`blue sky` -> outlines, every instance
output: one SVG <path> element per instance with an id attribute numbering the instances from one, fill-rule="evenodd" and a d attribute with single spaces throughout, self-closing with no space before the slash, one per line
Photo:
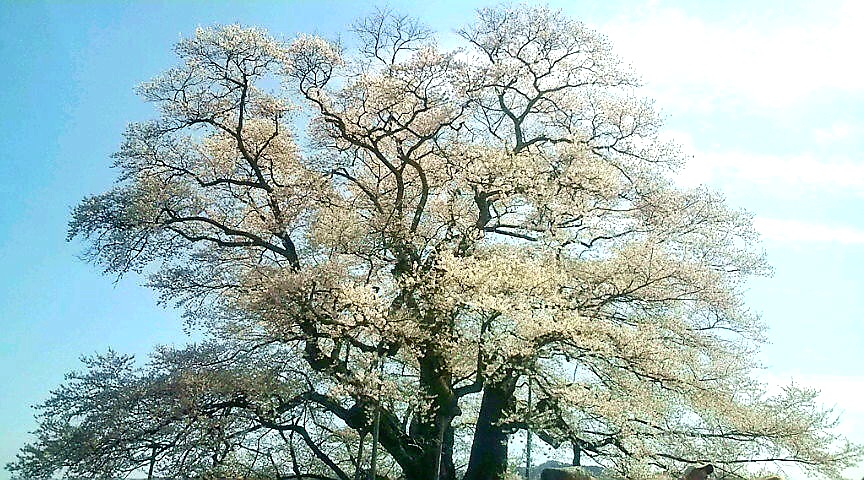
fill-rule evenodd
<path id="1" fill-rule="evenodd" d="M 864 238 L 864 77 L 859 60 L 864 8 L 854 1 L 795 2 L 781 1 L 676 2 L 663 0 L 619 2 L 568 1 L 548 2 L 608 35 L 618 53 L 642 75 L 647 93 L 667 117 L 666 135 L 680 142 L 693 159 L 678 179 L 683 185 L 708 184 L 724 192 L 730 203 L 753 212 L 775 273 L 772 278 L 754 280 L 749 284 L 748 301 L 769 326 L 770 343 L 762 350 L 763 378 L 773 384 L 794 381 L 822 389 L 824 401 L 842 413 L 839 430 L 864 443 Z M 182 325 L 175 312 L 158 307 L 140 277 L 110 278 L 77 258 L 82 245 L 64 242 L 70 208 L 84 196 L 107 189 L 113 178 L 109 160 L 128 122 L 151 117 L 151 108 L 134 96 L 133 87 L 173 64 L 172 45 L 199 25 L 236 22 L 264 27 L 287 38 L 301 31 L 333 36 L 376 4 L 369 2 L 115 2 L 47 3 L 0 0 L 0 60 L 5 67 L 0 98 L 0 324 L 0 465 L 9 462 L 35 426 L 30 405 L 43 401 L 69 370 L 78 367 L 78 356 L 110 348 L 143 355 L 155 344 L 182 341 Z M 421 17 L 447 40 L 453 28 L 469 22 L 474 9 L 492 2 L 450 0 L 417 3 L 389 1 L 394 8 Z M 860 479 L 864 471 L 858 468 L 849 475 Z"/>

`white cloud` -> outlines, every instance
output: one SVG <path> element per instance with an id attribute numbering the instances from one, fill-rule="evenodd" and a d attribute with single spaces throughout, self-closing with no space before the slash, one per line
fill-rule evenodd
<path id="1" fill-rule="evenodd" d="M 863 92 L 864 84 L 860 79 L 864 73 L 864 64 L 853 59 L 860 57 L 860 45 L 864 44 L 864 9 L 859 2 L 848 1 L 843 3 L 825 6 L 826 14 L 820 21 L 802 16 L 791 23 L 786 16 L 782 24 L 727 24 L 695 17 L 677 9 L 662 7 L 650 7 L 629 17 L 613 21 L 602 28 L 609 36 L 619 54 L 634 66 L 647 82 L 650 93 L 667 108 L 708 109 L 730 101 L 736 106 L 782 107 L 818 91 Z"/>
<path id="2" fill-rule="evenodd" d="M 847 158 L 823 158 L 805 153 L 794 155 L 782 155 L 760 154 L 741 151 L 700 151 L 694 147 L 691 137 L 687 132 L 673 131 L 664 131 L 661 139 L 677 143 L 690 158 L 683 169 L 676 174 L 675 182 L 684 187 L 691 187 L 706 184 L 716 186 L 720 184 L 755 184 L 761 187 L 771 187 L 785 191 L 808 189 L 837 193 L 851 193 L 861 195 L 864 191 L 864 160 L 854 161 Z M 844 135 L 843 128 L 853 128 L 847 125 L 823 132 L 824 137 Z"/>
<path id="3" fill-rule="evenodd" d="M 695 154 L 680 173 L 678 181 L 683 185 L 696 185 L 721 180 L 742 181 L 776 186 L 784 189 L 788 188 L 845 189 L 859 192 L 864 191 L 864 163 L 845 160 L 823 160 L 807 154 L 793 155 L 769 155 L 740 152 L 704 152 Z"/>
<path id="4" fill-rule="evenodd" d="M 753 222 L 756 228 L 766 240 L 786 242 L 801 242 L 834 243 L 849 245 L 859 245 L 864 244 L 864 230 L 848 226 L 836 226 L 792 220 L 775 219 L 756 217 Z"/>
<path id="5" fill-rule="evenodd" d="M 852 124 L 845 122 L 836 122 L 824 128 L 818 128 L 813 130 L 813 137 L 815 141 L 821 144 L 829 144 L 847 140 L 864 134 L 864 125 L 858 124 Z"/>

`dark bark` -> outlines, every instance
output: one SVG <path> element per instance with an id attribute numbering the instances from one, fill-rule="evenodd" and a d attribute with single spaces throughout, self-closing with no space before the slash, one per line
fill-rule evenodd
<path id="1" fill-rule="evenodd" d="M 498 480 L 502 479 L 507 468 L 508 438 L 501 421 L 512 401 L 516 383 L 515 377 L 496 384 L 487 383 L 483 393 L 468 467 L 463 480 Z"/>
<path id="2" fill-rule="evenodd" d="M 418 417 L 411 420 L 410 435 L 421 444 L 422 452 L 414 466 L 404 471 L 406 478 L 421 480 L 455 480 L 455 467 L 453 461 L 453 439 L 452 420 L 461 413 L 458 407 L 458 399 L 453 391 L 451 375 L 447 371 L 443 359 L 436 355 L 430 354 L 422 358 L 420 368 L 421 383 L 426 391 L 435 399 L 435 411 L 427 418 Z M 440 473 L 439 470 L 439 455 L 440 457 Z"/>
<path id="3" fill-rule="evenodd" d="M 448 425 L 445 431 L 441 452 L 441 457 L 440 472 L 437 472 L 439 449 L 437 440 L 433 442 L 427 441 L 422 455 L 415 464 L 403 469 L 403 473 L 407 479 L 418 480 L 455 480 L 456 477 L 455 466 L 453 462 L 453 430 L 449 425 L 452 421 L 452 417 L 447 421 Z M 436 479 L 436 473 L 440 474 Z"/>

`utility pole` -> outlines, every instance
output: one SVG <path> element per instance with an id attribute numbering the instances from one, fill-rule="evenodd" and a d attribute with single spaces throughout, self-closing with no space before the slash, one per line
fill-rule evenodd
<path id="1" fill-rule="evenodd" d="M 365 440 L 366 432 L 360 434 L 359 444 L 357 458 L 357 466 L 355 470 L 354 480 L 363 480 L 362 471 L 363 453 L 363 449 Z"/>
<path id="2" fill-rule="evenodd" d="M 527 412 L 529 420 L 527 423 L 526 458 L 526 471 L 525 476 L 526 480 L 530 480 L 531 458 L 532 436 L 530 425 L 530 420 L 532 404 L 532 391 L 531 378 L 529 375 L 528 380 L 528 389 Z"/>
<path id="3" fill-rule="evenodd" d="M 149 480 L 153 480 L 153 474 L 155 466 L 156 458 L 157 448 L 154 444 L 151 448 L 152 452 L 149 464 L 147 478 Z"/>
<path id="4" fill-rule="evenodd" d="M 370 463 L 370 475 L 369 480 L 375 480 L 377 473 L 377 452 L 379 433 L 380 409 L 380 404 L 376 406 L 373 430 L 373 439 L 371 456 Z"/>
<path id="5" fill-rule="evenodd" d="M 369 480 L 376 480 L 377 476 L 377 450 L 379 438 L 381 401 L 384 365 L 379 353 L 378 361 L 379 365 L 379 378 L 378 393 L 376 401 L 373 429 L 372 449 L 370 461 L 370 475 Z"/>
<path id="6" fill-rule="evenodd" d="M 438 437 L 438 448 L 436 464 L 436 469 L 435 480 L 440 480 L 441 469 L 443 450 L 443 445 L 445 433 L 445 429 L 441 427 Z"/>

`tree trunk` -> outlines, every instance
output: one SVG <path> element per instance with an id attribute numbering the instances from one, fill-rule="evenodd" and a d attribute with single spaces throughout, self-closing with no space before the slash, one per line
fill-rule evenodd
<path id="1" fill-rule="evenodd" d="M 494 385 L 488 384 L 484 389 L 470 456 L 469 465 L 463 480 L 502 480 L 507 468 L 508 440 L 507 435 L 499 424 L 507 408 L 512 400 L 515 387 L 515 379 Z"/>
<path id="2" fill-rule="evenodd" d="M 404 468 L 405 477 L 412 480 L 455 480 L 456 473 L 453 461 L 453 439 L 452 422 L 461 412 L 458 406 L 458 401 L 453 392 L 451 375 L 444 360 L 440 355 L 433 353 L 431 346 L 420 362 L 420 382 L 423 389 L 434 399 L 433 412 L 428 416 L 419 415 L 413 418 L 409 431 L 412 438 L 421 445 L 422 453 L 411 468 Z"/>
<path id="3" fill-rule="evenodd" d="M 422 453 L 410 467 L 403 466 L 403 473 L 407 479 L 416 480 L 455 480 L 456 476 L 455 467 L 453 460 L 453 448 L 454 434 L 451 423 L 459 411 L 447 408 L 447 411 L 437 414 L 433 422 L 412 425 L 412 436 L 417 442 L 422 443 Z"/>

